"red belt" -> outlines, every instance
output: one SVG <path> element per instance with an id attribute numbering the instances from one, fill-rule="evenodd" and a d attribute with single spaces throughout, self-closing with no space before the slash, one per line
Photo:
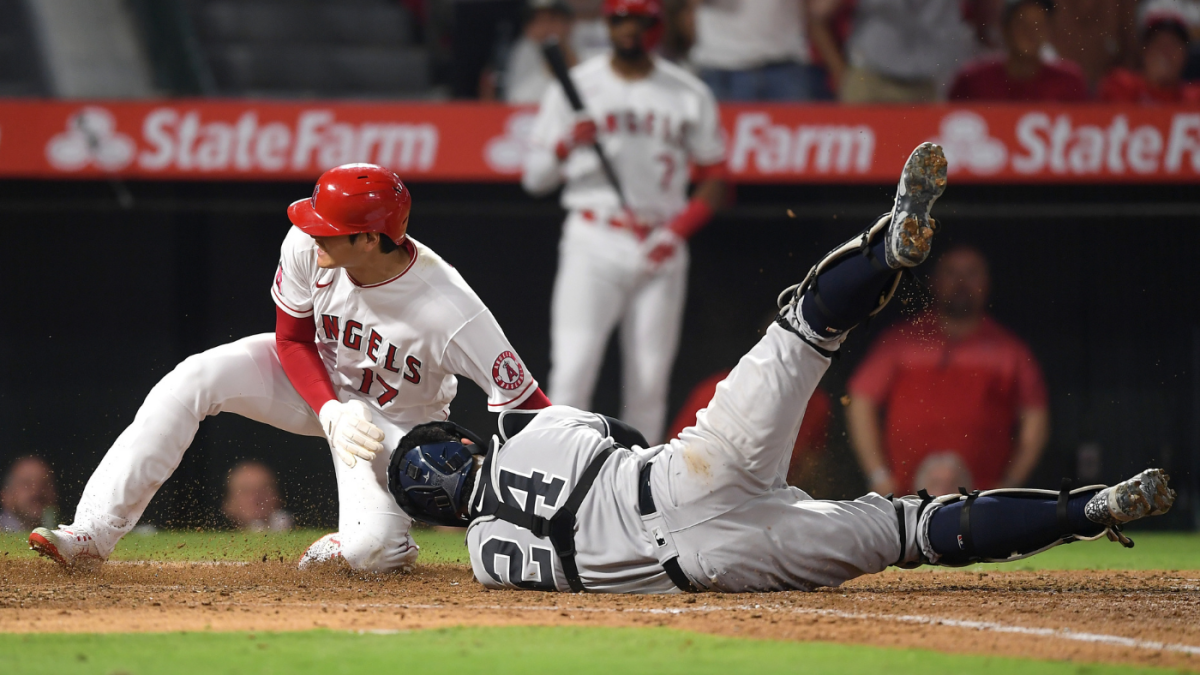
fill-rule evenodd
<path id="1" fill-rule="evenodd" d="M 628 230 L 639 240 L 643 240 L 655 229 L 654 226 L 642 224 L 631 218 L 610 218 L 602 221 L 612 228 Z M 580 210 L 580 214 L 582 218 L 590 223 L 597 223 L 601 222 L 596 213 L 589 209 Z"/>

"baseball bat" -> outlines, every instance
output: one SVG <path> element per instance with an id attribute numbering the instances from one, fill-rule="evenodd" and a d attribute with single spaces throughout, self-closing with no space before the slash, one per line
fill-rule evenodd
<path id="1" fill-rule="evenodd" d="M 551 38 L 542 44 L 543 55 L 556 79 L 561 85 L 573 110 L 577 112 L 584 112 L 584 106 L 581 98 L 569 74 L 565 58 L 561 48 L 556 38 Z M 593 142 L 593 147 L 599 159 L 603 173 L 608 181 L 616 192 L 622 207 L 628 209 L 628 204 L 618 178 L 598 139 Z"/>

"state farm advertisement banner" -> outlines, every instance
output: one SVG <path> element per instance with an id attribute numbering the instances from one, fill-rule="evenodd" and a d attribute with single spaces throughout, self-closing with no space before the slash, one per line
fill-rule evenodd
<path id="1" fill-rule="evenodd" d="M 512 181 L 518 178 L 534 109 L 479 104 L 319 103 L 189 100 L 141 102 L 9 101 L 0 103 L 0 177 L 27 178 L 245 179 L 250 180 L 311 179 L 327 168 L 354 160 L 390 166 L 408 180 L 467 181 Z M 1183 107 L 1069 106 L 1005 106 L 840 107 L 828 105 L 723 105 L 730 174 L 739 182 L 891 183 L 909 150 L 928 139 L 944 145 L 956 181 L 988 183 L 1043 183 L 1200 182 L 1200 111 Z M 611 124 L 639 124 L 638 118 L 611 119 Z"/>

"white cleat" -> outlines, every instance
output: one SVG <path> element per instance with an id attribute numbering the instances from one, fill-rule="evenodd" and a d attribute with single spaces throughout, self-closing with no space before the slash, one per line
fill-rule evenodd
<path id="1" fill-rule="evenodd" d="M 1085 506 L 1085 515 L 1089 520 L 1111 528 L 1149 516 L 1165 514 L 1174 503 L 1176 493 L 1168 487 L 1169 476 L 1161 469 L 1148 469 L 1130 479 L 1100 491 Z"/>
<path id="2" fill-rule="evenodd" d="M 103 558 L 99 554 L 95 541 L 91 534 L 80 528 L 60 526 L 53 530 L 42 527 L 33 530 L 28 539 L 30 548 L 43 556 L 51 559 L 65 567 L 70 568 L 86 561 L 102 562 Z"/>
<path id="3" fill-rule="evenodd" d="M 339 538 L 339 534 L 335 532 L 323 536 L 308 547 L 300 559 L 298 566 L 301 570 L 310 569 L 317 566 L 333 562 L 340 562 L 344 560 L 342 556 L 342 545 Z"/>
<path id="4" fill-rule="evenodd" d="M 894 269 L 919 265 L 929 256 L 930 244 L 938 225 L 929 214 L 933 204 L 944 191 L 947 183 L 947 162 L 942 148 L 935 144 L 927 142 L 918 146 L 911 154 L 904 167 L 895 198 L 885 254 L 887 265 Z"/>

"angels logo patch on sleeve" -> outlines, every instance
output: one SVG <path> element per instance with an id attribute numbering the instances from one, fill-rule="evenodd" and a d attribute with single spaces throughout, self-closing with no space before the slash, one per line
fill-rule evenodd
<path id="1" fill-rule="evenodd" d="M 277 268 L 277 272 L 275 276 L 274 284 L 277 290 L 282 294 L 282 284 L 283 276 L 282 261 Z"/>
<path id="2" fill-rule="evenodd" d="M 495 383 L 501 388 L 507 390 L 517 390 L 524 382 L 524 372 L 522 364 L 518 361 L 514 353 L 510 351 L 505 351 L 498 356 L 492 368 L 492 376 Z"/>

